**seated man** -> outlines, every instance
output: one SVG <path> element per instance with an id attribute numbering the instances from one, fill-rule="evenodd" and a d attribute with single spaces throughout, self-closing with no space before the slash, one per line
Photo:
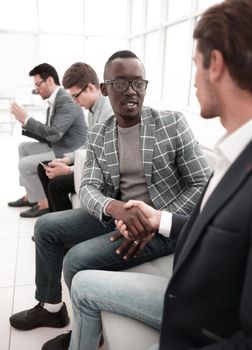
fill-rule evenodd
<path id="1" fill-rule="evenodd" d="M 80 193 L 81 202 L 86 208 L 50 213 L 38 219 L 35 226 L 36 260 L 36 291 L 35 296 L 39 303 L 34 309 L 17 313 L 10 317 L 10 322 L 13 327 L 24 330 L 45 326 L 60 327 L 68 323 L 61 294 L 61 276 L 63 259 L 66 248 L 72 247 L 65 257 L 65 280 L 69 288 L 73 277 L 79 270 L 90 269 L 122 270 L 174 252 L 174 240 L 159 234 L 152 236 L 153 229 L 145 217 L 138 208 L 125 209 L 124 204 L 130 199 L 142 200 L 153 207 L 183 214 L 190 213 L 197 201 L 210 172 L 199 146 L 190 129 L 184 116 L 180 113 L 168 111 L 158 111 L 142 106 L 148 82 L 145 78 L 144 66 L 134 53 L 125 50 L 117 52 L 110 57 L 105 66 L 104 81 L 101 86 L 102 94 L 108 96 L 115 115 L 93 126 L 89 133 L 86 160 Z M 133 259 L 129 259 L 136 242 L 121 238 L 111 244 L 109 238 L 115 229 L 114 219 L 122 219 L 134 234 L 138 231 L 141 238 L 149 234 L 146 240 L 141 244 L 142 254 Z M 123 242 L 125 249 L 118 249 Z"/>
<path id="2" fill-rule="evenodd" d="M 27 211 L 20 212 L 20 217 L 37 217 L 48 212 L 48 204 L 41 184 L 38 177 L 37 168 L 39 162 L 57 157 L 62 157 L 65 153 L 74 151 L 86 142 L 87 136 L 87 127 L 84 118 L 83 112 L 79 106 L 75 104 L 69 94 L 63 90 L 60 86 L 58 75 L 54 67 L 46 63 L 37 66 L 30 71 L 29 75 L 33 77 L 36 89 L 39 95 L 44 99 L 48 99 L 47 119 L 45 124 L 29 116 L 18 104 L 14 102 L 11 109 L 14 116 L 21 124 L 23 128 L 22 134 L 33 138 L 39 141 L 34 142 L 24 142 L 19 145 L 19 162 L 18 166 L 20 175 L 20 185 L 25 187 L 26 191 L 25 196 L 13 202 L 8 203 L 9 206 L 14 207 L 33 206 Z"/>
<path id="3" fill-rule="evenodd" d="M 173 275 L 168 285 L 165 278 L 143 274 L 110 272 L 106 271 L 81 271 L 74 277 L 71 293 L 74 319 L 72 336 L 70 341 L 70 333 L 59 336 L 43 346 L 43 350 L 96 350 L 101 334 L 101 309 L 128 316 L 161 330 L 160 343 L 153 346 L 151 350 L 252 350 L 252 195 L 252 83 L 250 75 L 252 68 L 252 43 L 251 39 L 252 25 L 252 2 L 248 0 L 227 0 L 212 7 L 203 14 L 197 24 L 194 34 L 197 44 L 195 56 L 196 72 L 195 84 L 203 118 L 219 117 L 227 132 L 216 146 L 216 155 L 217 159 L 213 177 L 181 232 L 185 217 L 173 213 L 172 227 L 166 220 L 167 213 L 156 210 L 142 202 L 131 201 L 123 207 L 128 210 L 137 206 L 149 221 L 153 229 L 166 237 L 175 237 L 179 234 L 175 254 Z M 130 231 L 121 220 L 117 227 L 127 238 Z M 138 235 L 131 232 L 133 239 L 142 239 Z M 239 49 L 232 44 L 239 43 Z"/>
<path id="4" fill-rule="evenodd" d="M 63 77 L 62 83 L 65 89 L 67 89 L 77 104 L 89 110 L 88 115 L 88 123 L 90 128 L 96 123 L 106 119 L 113 114 L 108 98 L 102 95 L 100 90 L 99 81 L 96 73 L 92 67 L 85 63 L 77 62 L 68 68 Z M 48 166 L 38 165 L 38 174 L 48 201 L 50 211 L 59 211 L 73 208 L 68 193 L 75 193 L 73 168 L 75 152 L 65 154 L 63 158 L 58 158 L 53 161 L 49 162 Z M 86 144 L 85 143 L 80 149 L 86 149 Z"/>

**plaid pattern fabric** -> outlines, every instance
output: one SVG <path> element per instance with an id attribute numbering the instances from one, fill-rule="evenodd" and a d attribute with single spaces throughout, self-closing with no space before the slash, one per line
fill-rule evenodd
<path id="1" fill-rule="evenodd" d="M 144 106 L 142 113 L 140 129 L 142 150 L 142 158 L 147 185 L 153 206 L 157 209 L 162 209 L 177 213 L 188 214 L 193 208 L 210 174 L 210 170 L 198 144 L 182 113 L 169 111 L 157 111 Z M 85 166 L 79 195 L 82 203 L 90 212 L 102 221 L 106 222 L 103 211 L 108 202 L 118 197 L 120 181 L 117 144 L 117 133 L 116 120 L 114 116 L 101 123 L 95 125 L 90 131 Z M 134 154 L 131 159 L 134 160 Z"/>

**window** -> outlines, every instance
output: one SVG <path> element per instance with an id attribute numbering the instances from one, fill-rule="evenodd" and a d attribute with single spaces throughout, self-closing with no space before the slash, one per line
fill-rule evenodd
<path id="1" fill-rule="evenodd" d="M 39 18 L 39 22 L 40 30 L 43 32 L 74 34 L 83 34 L 83 1 L 81 0 L 68 1 L 56 0 L 38 0 Z"/>
<path id="2" fill-rule="evenodd" d="M 23 31 L 36 31 L 37 27 L 37 12 L 36 1 L 32 0 L 25 0 L 25 2 L 18 0 L 10 0 L 6 1 L 0 1 L 0 29 L 7 29 Z"/>

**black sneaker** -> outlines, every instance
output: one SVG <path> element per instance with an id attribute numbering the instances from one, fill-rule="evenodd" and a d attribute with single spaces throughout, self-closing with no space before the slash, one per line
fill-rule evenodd
<path id="1" fill-rule="evenodd" d="M 9 318 L 10 324 L 15 328 L 21 330 L 29 330 L 40 327 L 50 327 L 59 328 L 64 327 L 68 325 L 70 320 L 69 319 L 65 303 L 63 305 L 60 311 L 56 313 L 52 313 L 43 308 L 43 303 L 38 303 L 34 308 L 17 313 L 13 315 Z"/>
<path id="2" fill-rule="evenodd" d="M 71 335 L 71 331 L 65 334 L 62 334 L 48 341 L 43 345 L 42 350 L 68 350 L 70 343 Z"/>

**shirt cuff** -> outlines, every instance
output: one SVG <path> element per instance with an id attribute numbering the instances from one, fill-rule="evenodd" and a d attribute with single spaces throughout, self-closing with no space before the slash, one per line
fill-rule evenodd
<path id="1" fill-rule="evenodd" d="M 167 237 L 170 237 L 170 233 L 172 224 L 172 213 L 166 211 L 162 211 L 161 216 L 159 228 L 159 233 Z"/>
<path id="2" fill-rule="evenodd" d="M 25 126 L 30 118 L 32 117 L 29 116 L 28 115 L 24 121 L 23 125 Z"/>

